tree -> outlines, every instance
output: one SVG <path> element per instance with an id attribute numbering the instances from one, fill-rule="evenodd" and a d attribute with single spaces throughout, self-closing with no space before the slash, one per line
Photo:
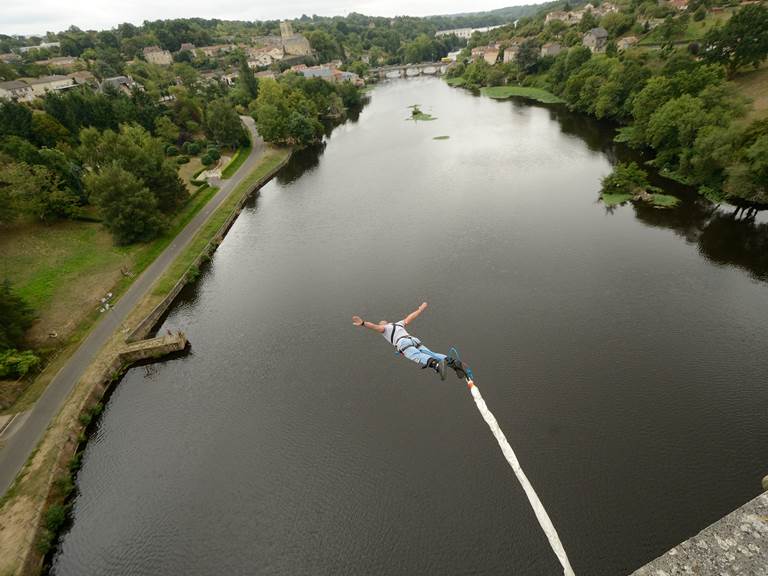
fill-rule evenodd
<path id="1" fill-rule="evenodd" d="M 129 244 L 134 242 L 151 240 L 162 232 L 165 224 L 163 216 L 158 207 L 157 199 L 139 179 L 124 169 L 116 162 L 112 162 L 97 173 L 90 174 L 86 179 L 86 187 L 90 197 L 99 208 L 104 220 L 105 225 L 113 235 L 117 244 Z"/>
<path id="2" fill-rule="evenodd" d="M 13 100 L 0 100 L 0 135 L 5 136 L 17 136 L 29 139 L 32 133 L 32 113 L 28 107 Z"/>
<path id="3" fill-rule="evenodd" d="M 61 123 L 45 112 L 40 112 L 32 115 L 32 123 L 31 127 L 32 137 L 37 146 L 54 148 L 57 143 L 70 140 L 70 133 Z"/>
<path id="4" fill-rule="evenodd" d="M 238 82 L 242 85 L 243 88 L 248 101 L 255 99 L 258 95 L 258 80 L 249 66 L 246 58 L 242 57 L 240 61 L 240 66 Z"/>
<path id="5" fill-rule="evenodd" d="M 206 127 L 209 134 L 217 143 L 234 148 L 247 141 L 243 127 L 239 117 L 227 101 L 222 99 L 211 102 L 206 109 Z"/>
<path id="6" fill-rule="evenodd" d="M 21 211 L 26 212 L 44 222 L 49 222 L 55 219 L 70 216 L 79 199 L 72 194 L 70 190 L 64 188 L 59 177 L 42 165 L 30 165 L 24 162 L 18 163 L 13 162 L 3 165 L 0 169 L 0 187 L 6 190 L 9 205 Z"/>
<path id="7" fill-rule="evenodd" d="M 737 12 L 724 26 L 711 30 L 705 38 L 704 56 L 707 60 L 725 65 L 730 78 L 742 67 L 750 65 L 756 68 L 768 57 L 768 9 L 760 5 L 748 5 Z"/>
<path id="8" fill-rule="evenodd" d="M 0 285 L 0 350 L 4 350 L 17 347 L 21 344 L 26 331 L 34 321 L 34 313 L 30 306 L 13 290 L 10 281 L 6 279 Z"/>
<path id="9" fill-rule="evenodd" d="M 155 132 L 159 138 L 161 138 L 164 142 L 174 144 L 178 143 L 180 134 L 180 130 L 168 117 L 160 116 L 155 121 Z"/>
<path id="10" fill-rule="evenodd" d="M 160 210 L 167 213 L 173 211 L 189 197 L 184 185 L 178 177 L 176 167 L 165 155 L 165 145 L 161 139 L 153 137 L 145 129 L 138 125 L 122 124 L 118 133 L 108 129 L 100 133 L 95 128 L 88 128 L 81 131 L 80 136 L 81 145 L 77 153 L 91 169 L 97 171 L 114 162 L 140 180 L 141 184 L 151 191 Z"/>
<path id="11" fill-rule="evenodd" d="M 521 72 L 528 73 L 535 69 L 540 56 L 540 51 L 537 43 L 534 39 L 530 38 L 521 43 L 516 59 L 518 68 Z"/>

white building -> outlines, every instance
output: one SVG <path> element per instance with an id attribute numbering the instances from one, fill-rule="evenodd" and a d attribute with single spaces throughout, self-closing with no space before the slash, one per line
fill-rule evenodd
<path id="1" fill-rule="evenodd" d="M 459 38 L 467 39 L 471 38 L 472 34 L 476 32 L 484 33 L 494 29 L 502 27 L 504 25 L 497 25 L 497 26 L 474 28 L 462 28 L 437 31 L 434 36 L 437 37 L 455 35 Z"/>
<path id="2" fill-rule="evenodd" d="M 73 78 L 61 75 L 52 75 L 50 76 L 44 76 L 36 78 L 29 78 L 21 79 L 31 87 L 34 97 L 44 96 L 46 93 L 56 91 L 63 90 L 77 85 Z"/>
<path id="3" fill-rule="evenodd" d="M 23 54 L 34 50 L 56 48 L 60 48 L 60 42 L 42 42 L 37 46 L 30 46 L 22 47 L 18 48 L 19 52 Z"/>

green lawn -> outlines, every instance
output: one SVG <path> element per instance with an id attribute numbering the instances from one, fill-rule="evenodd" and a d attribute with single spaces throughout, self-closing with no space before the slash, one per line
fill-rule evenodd
<path id="1" fill-rule="evenodd" d="M 752 120 L 768 115 L 768 63 L 764 63 L 759 69 L 749 69 L 740 71 L 735 77 L 733 81 L 740 93 L 751 100 L 751 106 L 748 110 L 747 119 Z"/>
<path id="2" fill-rule="evenodd" d="M 76 221 L 64 221 L 49 225 L 33 222 L 15 225 L 0 230 L 0 251 L 3 255 L 0 276 L 10 279 L 16 290 L 34 309 L 39 310 L 46 308 L 62 286 L 69 284 L 80 284 L 82 280 L 96 274 L 119 271 L 120 265 L 128 262 L 132 248 L 114 246 L 110 235 L 100 223 Z M 87 286 L 82 286 L 80 290 L 87 290 Z"/>
<path id="3" fill-rule="evenodd" d="M 632 194 L 616 194 L 602 193 L 601 198 L 602 202 L 607 206 L 614 206 L 619 205 L 631 200 L 632 198 Z"/>
<path id="4" fill-rule="evenodd" d="M 732 15 L 735 10 L 727 9 L 722 12 L 715 13 L 709 12 L 704 20 L 700 21 L 695 21 L 691 16 L 685 30 L 673 39 L 676 42 L 690 42 L 700 40 L 706 35 L 708 31 L 714 27 L 727 21 Z M 640 40 L 639 45 L 657 45 L 664 42 L 660 27 L 657 27 Z"/>
<path id="5" fill-rule="evenodd" d="M 64 221 L 46 225 L 36 222 L 21 223 L 0 229 L 0 279 L 8 278 L 16 290 L 34 308 L 39 320 L 29 333 L 31 345 L 48 347 L 65 344 L 69 338 L 80 338 L 98 315 L 91 314 L 98 309 L 98 300 L 111 290 L 116 296 L 125 290 L 135 277 L 151 263 L 210 199 L 216 190 L 203 185 L 172 220 L 167 231 L 152 242 L 127 246 L 115 246 L 109 232 L 100 223 L 79 221 Z M 59 333 L 59 340 L 48 341 L 47 335 L 50 330 Z M 124 277 L 120 270 L 130 271 L 131 277 Z"/>
<path id="6" fill-rule="evenodd" d="M 191 157 L 189 162 L 180 166 L 178 172 L 180 178 L 181 178 L 190 194 L 194 194 L 197 190 L 197 186 L 191 182 L 195 177 L 203 168 L 200 157 Z"/>
<path id="7" fill-rule="evenodd" d="M 451 86 L 458 87 L 463 86 L 465 83 L 465 79 L 462 77 L 457 77 L 453 78 L 448 78 L 446 79 L 446 83 Z"/>
<path id="8" fill-rule="evenodd" d="M 657 207 L 662 208 L 670 208 L 678 205 L 680 201 L 677 197 L 658 193 L 654 193 L 652 196 L 652 204 Z"/>
<path id="9" fill-rule="evenodd" d="M 544 103 L 563 103 L 561 99 L 547 91 L 539 88 L 507 85 L 509 86 L 486 87 L 481 89 L 481 93 L 495 99 L 506 99 L 512 97 L 520 97 L 529 99 Z"/>
<path id="10" fill-rule="evenodd" d="M 247 145 L 239 148 L 232 159 L 222 171 L 222 178 L 226 179 L 231 177 L 239 168 L 247 158 L 251 151 L 251 146 Z"/>

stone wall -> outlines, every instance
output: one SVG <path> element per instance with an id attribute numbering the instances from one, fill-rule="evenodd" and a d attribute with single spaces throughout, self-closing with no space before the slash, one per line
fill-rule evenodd
<path id="1" fill-rule="evenodd" d="M 685 575 L 706 576 L 768 576 L 768 491 L 703 530 L 698 534 L 686 541 L 634 572 L 630 576 L 681 576 Z"/>

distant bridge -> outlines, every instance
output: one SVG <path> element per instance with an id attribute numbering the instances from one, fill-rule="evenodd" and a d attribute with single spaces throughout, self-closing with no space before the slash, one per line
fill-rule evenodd
<path id="1" fill-rule="evenodd" d="M 429 62 L 427 63 L 392 65 L 369 69 L 369 74 L 378 76 L 379 79 L 390 78 L 401 78 L 414 77 L 424 75 L 431 75 L 436 76 L 444 74 L 451 63 L 437 62 Z"/>

